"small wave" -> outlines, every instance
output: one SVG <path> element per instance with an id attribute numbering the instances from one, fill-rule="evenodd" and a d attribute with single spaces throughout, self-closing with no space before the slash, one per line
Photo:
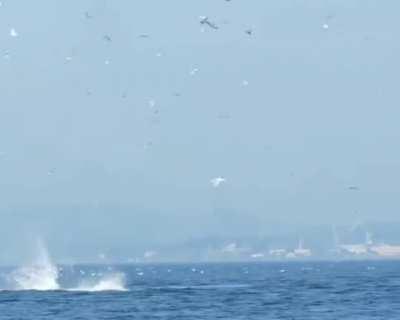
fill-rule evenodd
<path id="1" fill-rule="evenodd" d="M 123 273 L 116 273 L 107 275 L 93 283 L 92 281 L 87 281 L 80 284 L 77 288 L 67 289 L 69 291 L 77 291 L 90 292 L 113 291 L 127 291 L 127 288 L 125 286 L 125 277 Z"/>
<path id="2" fill-rule="evenodd" d="M 195 290 L 207 290 L 228 289 L 234 289 L 247 288 L 251 286 L 248 284 L 210 284 L 208 285 L 187 285 L 189 286 L 172 285 L 164 287 L 157 287 L 160 289 L 164 289 L 183 290 L 187 289 L 186 290 L 190 289 Z"/>

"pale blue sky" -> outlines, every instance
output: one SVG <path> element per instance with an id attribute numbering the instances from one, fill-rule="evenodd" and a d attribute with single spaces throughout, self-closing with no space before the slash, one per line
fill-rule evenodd
<path id="1" fill-rule="evenodd" d="M 86 253 L 110 246 L 129 251 L 211 234 L 232 234 L 277 233 L 274 223 L 288 226 L 354 222 L 358 220 L 399 220 L 398 184 L 400 173 L 398 83 L 400 46 L 398 40 L 400 2 L 394 1 L 287 1 L 244 0 L 170 1 L 88 1 L 40 1 L 4 0 L 0 9 L 0 218 L 0 261 L 9 259 L 21 235 L 39 233 L 66 257 L 76 247 Z M 217 31 L 206 27 L 202 33 L 199 18 L 203 14 L 220 27 Z M 208 181 L 217 176 L 226 177 L 226 183 L 216 190 Z M 243 32 L 249 27 L 255 31 L 251 37 Z M 347 190 L 352 184 L 360 187 L 359 191 Z M 10 37 L 12 27 L 19 37 Z"/>

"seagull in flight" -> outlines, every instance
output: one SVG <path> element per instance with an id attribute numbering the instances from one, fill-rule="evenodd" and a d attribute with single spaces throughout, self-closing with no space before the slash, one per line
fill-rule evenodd
<path id="1" fill-rule="evenodd" d="M 249 35 L 250 37 L 253 33 L 253 29 L 248 29 L 244 31 L 246 32 L 245 33 Z"/>
<path id="2" fill-rule="evenodd" d="M 202 16 L 198 17 L 200 18 L 200 24 L 205 24 L 209 26 L 211 28 L 217 30 L 218 28 L 218 27 L 215 23 L 211 22 L 207 16 Z"/>
<path id="3" fill-rule="evenodd" d="M 10 31 L 10 33 L 9 33 L 11 37 L 18 37 L 19 34 L 18 33 L 14 28 L 11 28 Z"/>
<path id="4" fill-rule="evenodd" d="M 190 75 L 193 76 L 200 70 L 198 68 L 194 68 L 190 71 Z"/>
<path id="5" fill-rule="evenodd" d="M 90 19 L 94 17 L 87 11 L 86 10 L 85 14 L 84 14 L 86 19 Z"/>
<path id="6" fill-rule="evenodd" d="M 226 179 L 222 177 L 217 177 L 212 179 L 211 178 L 210 182 L 214 188 L 218 188 L 222 183 L 226 182 Z"/>
<path id="7" fill-rule="evenodd" d="M 112 42 L 112 40 L 110 36 L 108 35 L 104 35 L 103 37 L 103 41 L 104 40 L 108 42 Z"/>

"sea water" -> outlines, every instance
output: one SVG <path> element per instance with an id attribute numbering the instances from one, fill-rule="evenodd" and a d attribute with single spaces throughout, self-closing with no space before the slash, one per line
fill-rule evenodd
<path id="1" fill-rule="evenodd" d="M 48 261 L 35 266 L 16 268 L 3 268 L 0 272 L 0 319 L 151 319 L 364 319 L 400 319 L 400 262 L 393 261 L 357 262 L 291 262 L 208 264 L 112 265 L 80 265 L 58 266 Z"/>

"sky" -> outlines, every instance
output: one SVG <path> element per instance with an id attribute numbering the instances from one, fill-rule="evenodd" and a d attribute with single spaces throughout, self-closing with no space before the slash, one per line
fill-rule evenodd
<path id="1" fill-rule="evenodd" d="M 400 5 L 397 1 L 347 0 L 325 1 L 298 0 L 268 1 L 261 0 L 147 1 L 115 0 L 51 1 L 2 0 L 0 11 L 0 263 L 17 259 L 32 237 L 42 236 L 54 252 L 71 259 L 107 250 L 118 250 L 127 254 L 163 245 L 176 244 L 191 238 L 219 235 L 238 236 L 278 234 L 301 227 L 325 224 L 351 224 L 357 221 L 399 221 L 398 183 L 400 175 L 398 84 L 400 45 L 396 39 L 400 24 L 397 15 Z M 209 180 L 221 176 L 226 180 L 215 189 Z M 218 29 L 200 23 L 200 16 L 206 16 Z"/>

